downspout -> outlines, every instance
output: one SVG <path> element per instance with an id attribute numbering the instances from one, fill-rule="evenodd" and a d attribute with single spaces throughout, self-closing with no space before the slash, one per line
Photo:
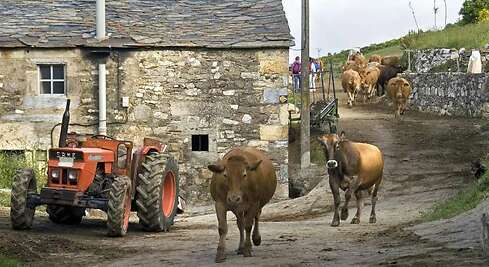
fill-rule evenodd
<path id="1" fill-rule="evenodd" d="M 107 123 L 106 100 L 106 76 L 107 76 L 105 60 L 103 60 L 98 64 L 99 84 L 99 123 L 98 134 L 103 135 L 107 135 Z M 105 7 L 105 0 L 96 0 L 96 37 L 99 41 L 103 41 L 106 37 Z"/>

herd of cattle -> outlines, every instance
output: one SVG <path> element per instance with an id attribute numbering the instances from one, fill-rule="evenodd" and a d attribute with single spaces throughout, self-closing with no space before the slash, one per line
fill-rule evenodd
<path id="1" fill-rule="evenodd" d="M 368 60 L 360 53 L 353 54 L 343 67 L 343 72 L 341 77 L 343 90 L 348 94 L 348 105 L 352 107 L 358 94 L 362 94 L 364 104 L 367 99 L 372 99 L 376 94 L 380 96 L 385 94 L 387 88 L 387 95 L 394 103 L 396 110 L 396 118 L 403 114 L 406 108 L 408 99 L 411 93 L 412 89 L 408 81 L 402 78 L 396 76 L 403 71 L 400 62 L 400 58 L 396 56 L 382 57 L 378 55 L 371 56 Z"/>

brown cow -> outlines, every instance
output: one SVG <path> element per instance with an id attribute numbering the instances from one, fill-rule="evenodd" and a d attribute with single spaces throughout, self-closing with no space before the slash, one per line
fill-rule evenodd
<path id="1" fill-rule="evenodd" d="M 343 72 L 341 77 L 342 81 L 342 86 L 344 90 L 348 95 L 348 104 L 350 107 L 352 106 L 356 96 L 360 90 L 361 82 L 361 78 L 358 72 L 357 72 L 353 70 L 348 70 L 344 72 Z"/>
<path id="2" fill-rule="evenodd" d="M 389 66 L 393 67 L 400 68 L 401 64 L 400 61 L 400 57 L 398 56 L 387 56 L 383 58 L 382 57 L 381 64 L 385 66 Z"/>
<path id="3" fill-rule="evenodd" d="M 258 150 L 250 147 L 245 147 L 241 148 L 235 148 L 228 152 L 217 164 L 207 166 L 214 173 L 211 181 L 210 190 L 212 196 L 215 201 L 215 205 L 218 222 L 218 229 L 220 237 L 215 262 L 222 262 L 226 260 L 225 247 L 225 241 L 227 233 L 227 211 L 231 211 L 236 215 L 237 223 L 240 233 L 240 240 L 237 252 L 247 257 L 252 257 L 251 250 L 252 246 L 250 238 L 250 234 L 253 226 L 253 244 L 258 247 L 261 243 L 261 236 L 259 230 L 259 218 L 261 214 L 263 206 L 270 201 L 275 192 L 277 183 L 276 174 L 271 160 Z M 244 229 L 246 232 L 246 238 L 244 241 Z"/>
<path id="4" fill-rule="evenodd" d="M 333 194 L 334 204 L 334 214 L 331 226 L 335 227 L 340 225 L 340 220 L 339 212 L 340 204 L 340 187 L 345 193 L 345 202 L 341 212 L 341 220 L 346 220 L 348 217 L 348 205 L 352 194 L 355 194 L 357 202 L 357 213 L 350 223 L 355 224 L 360 224 L 361 211 L 363 206 L 362 191 L 372 191 L 372 207 L 369 223 L 376 223 L 376 219 L 375 208 L 377 200 L 377 194 L 381 184 L 383 176 L 384 161 L 382 153 L 378 147 L 369 144 L 352 142 L 346 139 L 343 131 L 341 136 L 334 134 L 329 134 L 318 138 L 327 160 L 327 166 L 328 170 L 330 187 Z"/>
<path id="5" fill-rule="evenodd" d="M 372 55 L 371 57 L 370 55 L 369 62 L 369 63 L 376 62 L 380 64 L 382 63 L 382 58 L 383 60 L 382 56 L 378 55 Z"/>
<path id="6" fill-rule="evenodd" d="M 393 102 L 396 110 L 395 117 L 398 118 L 403 115 L 406 109 L 409 97 L 412 91 L 412 89 L 409 83 L 406 79 L 397 77 L 391 79 L 388 83 L 387 89 L 387 93 L 389 97 Z"/>
<path id="7" fill-rule="evenodd" d="M 363 90 L 364 100 L 364 104 L 365 102 L 366 98 L 370 99 L 374 96 L 376 92 L 377 84 L 380 74 L 381 71 L 376 67 L 368 67 L 366 71 L 364 76 L 362 78 L 361 86 Z"/>

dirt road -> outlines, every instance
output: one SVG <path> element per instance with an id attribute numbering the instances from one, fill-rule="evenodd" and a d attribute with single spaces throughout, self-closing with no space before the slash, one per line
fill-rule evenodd
<path id="1" fill-rule="evenodd" d="M 377 208 L 377 225 L 368 224 L 369 205 L 364 210 L 363 222 L 359 225 L 350 225 L 348 220 L 336 228 L 330 227 L 332 213 L 311 219 L 287 221 L 271 221 L 262 223 L 261 228 L 263 241 L 261 247 L 254 247 L 254 258 L 244 258 L 235 254 L 239 236 L 234 222 L 229 222 L 228 261 L 218 266 L 377 266 L 381 265 L 408 266 L 488 266 L 481 258 L 479 248 L 454 250 L 446 248 L 446 244 L 423 240 L 404 229 L 416 223 L 420 213 L 428 209 L 434 202 L 449 196 L 462 187 L 467 182 L 465 170 L 469 167 L 470 160 L 480 157 L 487 149 L 487 136 L 480 133 L 477 120 L 447 119 L 410 112 L 402 122 L 393 122 L 391 110 L 379 105 L 342 109 L 340 128 L 346 131 L 350 139 L 376 144 L 384 150 L 386 161 L 385 178 Z M 53 264 L 79 266 L 85 265 L 112 266 L 213 266 L 218 234 L 214 215 L 180 218 L 170 233 L 152 234 L 142 232 L 136 224 L 132 224 L 129 235 L 123 239 L 105 238 L 104 220 L 86 219 L 81 226 L 54 226 L 44 217 L 37 216 L 33 231 L 15 232 L 10 230 L 7 210 L 0 210 L 0 252 L 15 257 L 33 266 Z M 324 212 L 329 210 L 331 198 L 325 190 Z M 351 207 L 349 221 L 354 211 Z"/>

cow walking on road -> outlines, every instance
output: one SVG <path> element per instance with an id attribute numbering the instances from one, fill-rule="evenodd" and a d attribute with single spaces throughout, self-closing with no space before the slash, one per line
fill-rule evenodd
<path id="1" fill-rule="evenodd" d="M 372 203 L 371 213 L 369 223 L 376 223 L 376 217 L 375 210 L 377 199 L 377 194 L 381 184 L 383 176 L 384 161 L 382 153 L 378 147 L 368 144 L 352 142 L 346 139 L 344 132 L 339 136 L 336 134 L 329 134 L 318 138 L 326 157 L 330 185 L 334 200 L 334 217 L 331 226 L 335 227 L 340 225 L 340 217 L 339 213 L 340 209 L 340 187 L 345 193 L 345 203 L 341 210 L 341 220 L 346 220 L 348 217 L 348 205 L 352 194 L 355 194 L 357 202 L 357 211 L 355 216 L 350 223 L 355 224 L 359 224 L 363 205 L 362 192 L 366 190 L 371 191 Z"/>
<path id="2" fill-rule="evenodd" d="M 225 241 L 227 233 L 227 212 L 231 211 L 235 214 L 240 234 L 240 240 L 237 252 L 247 257 L 252 257 L 251 250 L 252 246 L 250 238 L 251 231 L 253 227 L 252 241 L 255 246 L 261 245 L 261 236 L 259 230 L 259 219 L 264 205 L 268 203 L 275 193 L 277 182 L 275 170 L 271 160 L 265 156 L 262 152 L 254 148 L 245 147 L 233 149 L 224 156 L 222 160 L 207 167 L 214 173 L 213 175 L 210 188 L 211 194 L 215 202 L 216 213 L 218 221 L 218 229 L 220 238 L 215 261 L 219 263 L 225 261 L 226 257 L 225 250 Z"/>

